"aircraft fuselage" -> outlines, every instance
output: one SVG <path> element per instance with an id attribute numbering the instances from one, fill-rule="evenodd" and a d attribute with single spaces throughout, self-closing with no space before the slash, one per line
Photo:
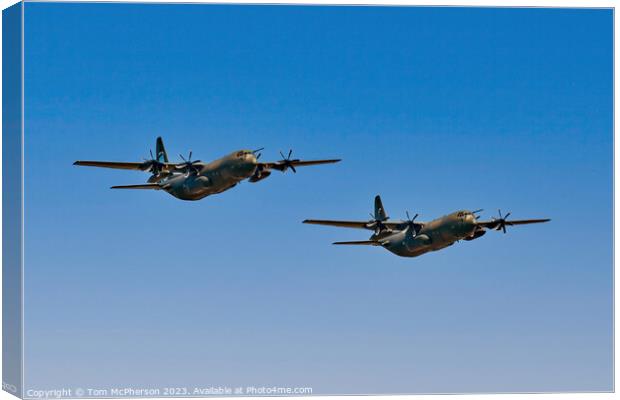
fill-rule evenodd
<path id="1" fill-rule="evenodd" d="M 257 164 L 255 155 L 250 151 L 241 150 L 230 154 L 217 160 L 207 163 L 194 163 L 194 166 L 198 169 L 197 173 L 176 172 L 163 177 L 162 179 L 158 181 L 162 189 L 179 199 L 186 200 L 199 200 L 210 195 L 220 193 L 233 187 L 241 181 L 250 177 L 256 172 Z"/>
<path id="2" fill-rule="evenodd" d="M 415 236 L 406 230 L 398 231 L 392 234 L 386 233 L 371 236 L 371 240 L 380 239 L 384 243 L 383 247 L 394 254 L 405 257 L 416 257 L 425 253 L 442 249 L 451 245 L 460 240 L 469 239 L 473 236 L 477 228 L 474 214 L 469 211 L 458 211 L 426 223 Z"/>

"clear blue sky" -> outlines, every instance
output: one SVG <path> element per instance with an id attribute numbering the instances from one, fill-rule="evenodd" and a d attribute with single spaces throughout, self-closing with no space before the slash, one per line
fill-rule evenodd
<path id="1" fill-rule="evenodd" d="M 151 5 L 27 3 L 25 14 L 25 162 L 26 388 L 192 385 L 255 385 L 312 386 L 315 393 L 379 393 L 608 390 L 612 389 L 612 10 Z M 265 147 L 264 160 L 278 159 L 278 150 L 292 148 L 298 157 L 342 157 L 343 163 L 300 170 L 296 175 L 278 173 L 258 184 L 245 183 L 225 193 L 196 202 L 182 202 L 162 192 L 108 190 L 110 185 L 142 183 L 146 173 L 72 167 L 74 159 L 141 160 L 161 134 L 173 159 L 192 149 L 196 158 L 210 160 L 237 149 Z M 301 225 L 304 217 L 366 219 L 378 192 L 392 217 L 403 218 L 406 209 L 424 221 L 461 208 L 484 208 L 487 219 L 500 208 L 517 218 L 551 217 L 552 223 L 511 229 L 414 259 L 399 258 L 379 248 L 335 248 L 333 240 L 364 240 L 370 232 Z"/>

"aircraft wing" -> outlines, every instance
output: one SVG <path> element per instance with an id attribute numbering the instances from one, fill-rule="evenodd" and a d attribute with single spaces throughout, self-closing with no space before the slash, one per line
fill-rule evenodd
<path id="1" fill-rule="evenodd" d="M 366 229 L 368 224 L 368 221 L 354 221 L 322 220 L 318 220 L 306 219 L 302 223 L 311 224 L 324 225 L 331 226 L 351 228 L 355 228 Z"/>
<path id="2" fill-rule="evenodd" d="M 550 219 L 527 219 L 525 220 L 506 220 L 505 223 L 506 226 L 521 225 L 538 223 L 542 223 L 550 221 Z M 492 220 L 490 221 L 480 221 L 476 224 L 487 229 L 492 229 L 496 228 L 500 226 L 501 220 Z"/>
<path id="3" fill-rule="evenodd" d="M 296 167 L 308 166 L 324 164 L 336 163 L 341 161 L 341 159 L 323 159 L 321 160 L 310 160 L 306 161 L 300 160 L 284 160 L 276 162 L 259 163 L 257 164 L 267 169 L 273 169 L 281 171 L 285 171 L 287 169 L 292 167 L 293 170 Z"/>
<path id="4" fill-rule="evenodd" d="M 303 221 L 303 223 L 321 225 L 325 225 L 330 226 L 351 228 L 368 229 L 375 229 L 372 227 L 373 221 L 355 221 L 333 220 L 318 220 L 308 219 Z M 404 229 L 407 225 L 407 221 L 386 221 L 381 223 L 386 227 L 390 229 L 394 229 L 399 230 Z M 416 228 L 420 228 L 424 226 L 424 223 L 415 222 Z"/>
<path id="5" fill-rule="evenodd" d="M 121 162 L 99 161 L 75 161 L 73 165 L 84 166 L 99 167 L 116 169 L 135 170 L 144 171 L 149 169 L 151 165 L 149 162 Z M 170 163 L 163 163 L 163 171 L 170 171 L 175 170 L 176 164 Z"/>

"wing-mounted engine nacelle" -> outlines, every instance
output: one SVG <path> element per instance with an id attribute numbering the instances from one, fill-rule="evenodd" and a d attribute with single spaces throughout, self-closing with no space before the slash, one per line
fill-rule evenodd
<path id="1" fill-rule="evenodd" d="M 432 244 L 432 239 L 426 234 L 418 234 L 420 235 L 416 235 L 413 240 L 417 245 L 427 246 Z"/>
<path id="2" fill-rule="evenodd" d="M 159 172 L 161 173 L 151 175 L 148 180 L 147 182 L 150 183 L 156 183 L 162 180 L 168 176 L 169 174 L 166 172 Z"/>
<path id="3" fill-rule="evenodd" d="M 473 235 L 463 239 L 463 240 L 470 241 L 478 238 L 486 234 L 486 230 L 482 229 L 479 229 L 475 231 Z"/>
<path id="4" fill-rule="evenodd" d="M 254 183 L 264 179 L 271 175 L 271 171 L 267 169 L 261 169 L 257 168 L 255 173 L 249 178 L 249 182 L 250 182 Z"/>
<path id="5" fill-rule="evenodd" d="M 205 176 L 199 176 L 194 179 L 194 180 L 196 183 L 202 185 L 203 187 L 207 187 L 211 185 L 211 183 L 210 179 Z"/>
<path id="6" fill-rule="evenodd" d="M 425 248 L 426 247 L 432 245 L 433 241 L 432 241 L 431 237 L 426 234 L 419 234 L 411 238 L 405 242 L 408 250 L 413 251 L 417 249 Z"/>

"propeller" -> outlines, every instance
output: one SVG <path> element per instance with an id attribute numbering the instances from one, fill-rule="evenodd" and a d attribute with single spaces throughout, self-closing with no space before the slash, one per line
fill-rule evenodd
<path id="1" fill-rule="evenodd" d="M 282 155 L 282 160 L 281 162 L 284 168 L 283 167 L 283 172 L 285 172 L 289 167 L 296 174 L 296 170 L 293 164 L 293 162 L 300 161 L 299 159 L 291 159 L 292 149 L 290 149 L 287 157 L 285 157 L 281 150 L 280 153 L 281 157 Z"/>
<path id="2" fill-rule="evenodd" d="M 407 225 L 409 229 L 409 232 L 413 235 L 411 236 L 416 236 L 417 234 L 417 232 L 416 227 L 414 221 L 416 220 L 415 219 L 420 215 L 416 213 L 413 218 L 410 218 L 410 215 L 408 211 L 406 211 L 407 223 Z"/>
<path id="3" fill-rule="evenodd" d="M 188 173 L 188 175 L 193 172 L 197 174 L 199 171 L 197 167 L 193 165 L 200 162 L 200 160 L 191 161 L 192 155 L 192 151 L 190 151 L 189 154 L 188 159 L 186 159 L 180 154 L 181 159 L 185 162 L 180 164 L 181 169 L 182 168 L 186 168 Z"/>
<path id="4" fill-rule="evenodd" d="M 144 165 L 145 169 L 152 173 L 154 175 L 159 175 L 162 170 L 163 170 L 164 164 L 162 163 L 153 156 L 153 153 L 151 149 L 149 151 L 151 158 L 152 159 L 145 159 Z"/>
<path id="5" fill-rule="evenodd" d="M 485 210 L 482 209 L 477 209 L 477 210 L 470 212 L 475 215 L 476 214 L 481 212 Z M 477 220 L 481 217 L 480 215 L 476 215 L 475 218 Z"/>
<path id="6" fill-rule="evenodd" d="M 502 230 L 505 235 L 506 232 L 506 221 L 508 217 L 509 217 L 511 213 L 509 211 L 506 215 L 502 216 L 501 210 L 498 209 L 499 219 L 493 218 L 493 221 L 497 222 L 498 224 L 495 230 Z"/>
<path id="7" fill-rule="evenodd" d="M 386 228 L 386 227 L 381 220 L 376 219 L 374 215 L 371 213 L 369 213 L 371 219 L 366 225 L 368 229 L 374 229 L 376 234 L 377 234 Z"/>
<path id="8" fill-rule="evenodd" d="M 260 153 L 263 149 L 264 151 L 264 147 L 254 150 L 252 150 L 251 153 L 254 154 L 254 155 L 257 161 L 260 157 L 261 157 L 262 153 Z"/>

